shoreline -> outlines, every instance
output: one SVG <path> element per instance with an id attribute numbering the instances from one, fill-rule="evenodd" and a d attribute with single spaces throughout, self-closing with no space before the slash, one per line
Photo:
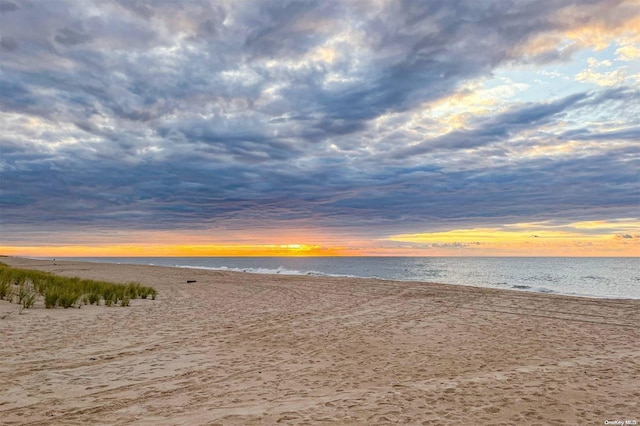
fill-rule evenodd
<path id="1" fill-rule="evenodd" d="M 311 423 L 358 424 L 471 422 L 477 424 L 600 424 L 609 419 L 640 419 L 640 392 L 637 374 L 640 364 L 640 300 L 595 298 L 432 283 L 318 276 L 272 275 L 143 265 L 40 260 L 7 257 L 0 260 L 12 266 L 115 282 L 138 281 L 158 289 L 157 300 L 132 300 L 130 307 L 85 306 L 75 309 L 37 307 L 22 315 L 14 313 L 0 320 L 4 346 L 0 349 L 0 379 L 7 385 L 0 392 L 0 416 L 6 424 L 270 424 L 307 424 Z M 18 306 L 0 300 L 0 318 Z"/>
<path id="2" fill-rule="evenodd" d="M 508 287 L 502 287 L 494 285 L 489 285 L 433 281 L 421 279 L 379 277 L 381 276 L 365 276 L 349 274 L 337 274 L 313 270 L 295 270 L 280 266 L 276 268 L 252 267 L 212 266 L 188 265 L 166 265 L 150 263 L 116 262 L 102 261 L 97 259 L 122 259 L 119 257 L 85 258 L 64 257 L 55 259 L 62 261 L 104 264 L 153 266 L 223 272 L 242 273 L 257 275 L 275 275 L 279 276 L 316 277 L 374 280 L 408 283 L 436 284 L 443 285 L 468 287 L 553 295 L 603 300 L 640 300 L 640 296 L 636 297 L 625 295 L 603 295 L 587 293 L 577 293 L 532 285 L 514 284 Z M 205 259 L 209 257 L 188 257 L 163 256 L 159 257 L 129 257 L 125 259 L 180 259 L 184 258 Z M 55 258 L 35 257 L 13 257 L 18 258 L 45 261 L 51 261 Z M 619 257 L 609 257 L 609 259 L 622 259 Z M 528 259 L 538 259 L 538 257 L 528 257 Z M 238 259 L 238 257 L 228 257 L 232 259 Z M 499 259 L 495 257 L 486 257 L 492 259 Z M 571 257 L 566 257 L 562 259 L 571 259 Z M 250 259 L 251 257 L 240 257 Z M 261 259 L 266 257 L 255 257 Z"/>
<path id="3" fill-rule="evenodd" d="M 561 289 L 556 286 L 547 287 L 533 284 L 531 285 L 522 283 L 522 277 L 511 277 L 514 283 L 505 287 L 506 282 L 497 283 L 466 282 L 464 277 L 459 277 L 455 280 L 450 279 L 446 282 L 421 278 L 380 276 L 376 275 L 363 275 L 344 273 L 333 273 L 321 270 L 311 269 L 292 269 L 298 265 L 293 265 L 273 267 L 269 266 L 218 266 L 166 264 L 141 261 L 140 263 L 127 261 L 113 262 L 104 259 L 136 259 L 145 260 L 169 259 L 173 260 L 182 259 L 209 259 L 209 257 L 188 257 L 163 256 L 159 257 L 129 257 L 125 258 L 115 257 L 96 257 L 80 258 L 70 257 L 56 258 L 61 261 L 96 263 L 102 264 L 159 266 L 192 269 L 196 269 L 227 272 L 236 272 L 259 275 L 303 276 L 354 279 L 376 280 L 415 283 L 435 283 L 439 284 L 514 291 L 530 293 L 556 295 L 594 299 L 613 300 L 640 300 L 640 295 L 610 294 L 605 295 L 597 293 L 590 293 L 586 288 L 581 291 L 573 291 L 569 288 Z M 26 259 L 49 261 L 55 260 L 50 257 L 22 257 Z M 277 259 L 288 260 L 291 258 L 273 257 L 256 257 L 256 259 Z M 229 259 L 252 259 L 255 257 L 229 257 Z M 528 257 L 528 259 L 554 259 L 542 257 Z M 484 257 L 484 259 L 506 259 L 499 257 Z M 624 259 L 619 257 L 609 257 L 606 259 Z M 583 259 L 577 258 L 565 257 L 564 259 Z M 217 257 L 214 259 L 223 259 L 226 257 Z M 314 259 L 319 259 L 322 257 L 310 257 Z M 416 260 L 421 257 L 411 257 Z M 476 265 L 480 267 L 488 265 Z M 570 286 L 571 281 L 567 281 Z M 366 259 L 372 259 L 365 256 Z"/>

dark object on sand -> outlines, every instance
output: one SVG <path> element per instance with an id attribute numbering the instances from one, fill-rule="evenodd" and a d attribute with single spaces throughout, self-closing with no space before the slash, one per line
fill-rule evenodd
<path id="1" fill-rule="evenodd" d="M 195 280 L 187 280 L 187 283 L 194 283 L 198 281 Z"/>

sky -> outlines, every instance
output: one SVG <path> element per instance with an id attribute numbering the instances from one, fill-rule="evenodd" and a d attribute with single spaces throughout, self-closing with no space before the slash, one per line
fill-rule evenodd
<path id="1" fill-rule="evenodd" d="M 467 256 L 640 256 L 640 3 L 636 0 L 329 1 L 0 0 L 0 254 L 33 256 L 364 255 Z"/>

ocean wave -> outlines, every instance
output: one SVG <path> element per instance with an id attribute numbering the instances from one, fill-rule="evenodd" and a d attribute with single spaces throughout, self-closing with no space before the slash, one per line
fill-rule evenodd
<path id="1" fill-rule="evenodd" d="M 553 290 L 548 288 L 540 287 L 532 287 L 530 290 L 534 292 L 541 293 L 555 293 L 557 292 Z"/>
<path id="2" fill-rule="evenodd" d="M 609 279 L 604 277 L 592 275 L 586 275 L 588 276 L 584 276 L 580 277 L 581 280 L 592 281 L 610 281 Z"/>
<path id="3" fill-rule="evenodd" d="M 531 292 L 540 293 L 558 293 L 557 291 L 544 287 L 528 286 L 530 285 L 513 284 L 515 285 L 511 285 L 511 289 Z"/>
<path id="4" fill-rule="evenodd" d="M 189 265 L 173 265 L 178 268 L 197 269 L 207 270 L 222 271 L 248 273 L 255 274 L 276 275 L 299 276 L 316 276 L 327 277 L 350 278 L 378 278 L 376 277 L 362 277 L 353 275 L 324 273 L 319 271 L 303 271 L 288 269 L 281 266 L 275 269 L 269 268 L 248 268 L 222 266 L 216 267 L 209 267 Z"/>

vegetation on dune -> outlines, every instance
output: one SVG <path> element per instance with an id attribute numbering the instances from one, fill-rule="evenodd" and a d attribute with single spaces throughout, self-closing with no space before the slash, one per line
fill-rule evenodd
<path id="1" fill-rule="evenodd" d="M 80 307 L 81 303 L 99 305 L 103 298 L 105 306 L 129 306 L 131 299 L 150 297 L 155 300 L 157 292 L 154 288 L 143 286 L 139 283 L 134 282 L 122 284 L 71 277 L 64 277 L 41 271 L 16 268 L 0 263 L 0 298 L 13 303 L 14 300 L 24 308 L 30 308 L 42 297 L 46 308 L 52 308 L 59 306 L 66 308 L 74 306 Z"/>

